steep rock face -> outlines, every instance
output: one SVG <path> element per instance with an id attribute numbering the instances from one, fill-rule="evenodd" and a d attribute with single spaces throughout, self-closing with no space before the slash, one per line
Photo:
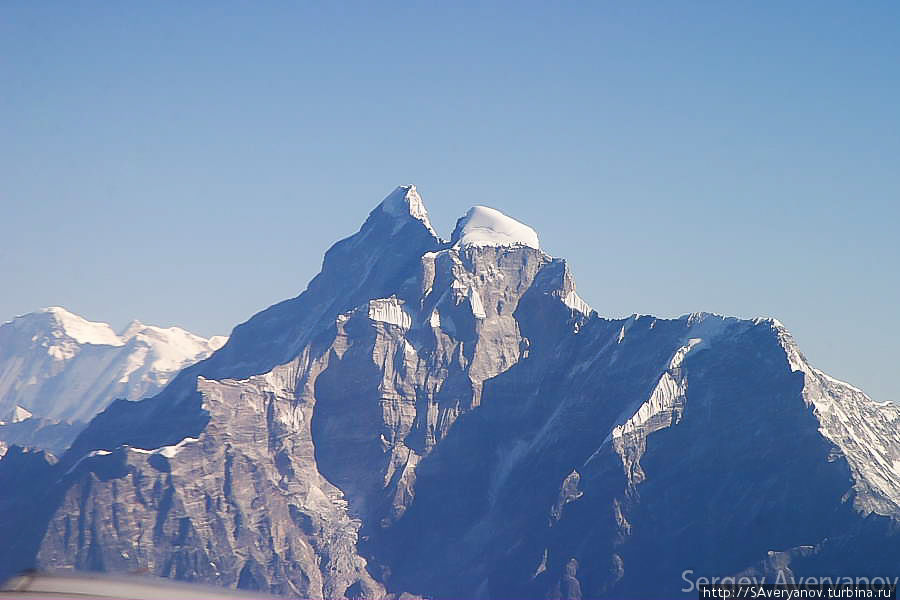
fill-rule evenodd
<path id="1" fill-rule="evenodd" d="M 117 402 L 95 418 L 59 463 L 13 448 L 0 465 L 0 485 L 31 473 L 25 491 L 0 499 L 0 534 L 14 542 L 0 549 L 0 564 L 12 568 L 26 564 L 120 571 L 146 569 L 155 574 L 303 597 L 382 597 L 408 592 L 442 598 L 671 597 L 684 588 L 686 569 L 698 576 L 785 572 L 816 575 L 849 563 L 857 574 L 873 574 L 900 558 L 897 534 L 896 411 L 809 367 L 781 325 L 773 320 L 746 321 L 702 313 L 669 320 L 640 315 L 618 320 L 602 319 L 579 298 L 564 261 L 544 255 L 533 230 L 491 209 L 473 209 L 459 224 L 450 243 L 437 238 L 414 186 L 403 186 L 374 209 L 360 231 L 328 251 L 321 272 L 302 295 L 263 311 L 236 329 L 226 346 L 209 359 L 183 371 L 160 395 L 140 403 Z M 880 550 L 879 561 L 862 560 Z M 17 510 L 30 517 L 13 522 Z"/>
<path id="2" fill-rule="evenodd" d="M 141 403 L 117 402 L 94 420 L 56 470 L 66 472 L 62 486 L 55 487 L 57 507 L 37 557 L 38 563 L 108 569 L 149 568 L 152 573 L 308 597 L 334 597 L 342 595 L 383 595 L 385 589 L 371 578 L 355 548 L 360 521 L 349 509 L 343 493 L 319 473 L 310 428 L 316 401 L 315 384 L 345 341 L 341 323 L 359 316 L 398 320 L 397 296 L 369 304 L 367 299 L 390 290 L 403 296 L 415 293 L 422 254 L 438 249 L 442 242 L 433 234 L 414 188 L 400 188 L 373 211 L 359 233 L 335 245 L 327 254 L 322 271 L 300 297 L 270 308 L 236 330 L 222 354 L 183 372 L 160 396 Z M 232 368 L 238 377 L 216 380 L 196 373 L 213 373 L 234 352 L 244 357 Z M 362 298 L 364 310 L 353 310 Z M 70 518 L 75 513 L 92 518 Z"/>
<path id="3" fill-rule="evenodd" d="M 336 597 L 354 583 L 364 590 L 382 591 L 365 571 L 365 561 L 355 555 L 357 522 L 348 516 L 341 492 L 317 473 L 312 455 L 307 406 L 295 401 L 296 370 L 287 367 L 242 381 L 226 380 L 221 382 L 198 379 L 203 409 L 209 413 L 209 424 L 197 438 L 185 438 L 178 443 L 149 450 L 123 445 L 110 452 L 97 449 L 66 470 L 68 489 L 50 523 L 37 557 L 40 564 L 69 565 L 84 569 L 128 572 L 145 568 L 156 575 L 264 590 L 295 597 Z"/>
<path id="4" fill-rule="evenodd" d="M 208 359 L 182 371 L 178 379 L 190 380 L 199 375 L 209 378 L 241 378 L 264 373 L 296 357 L 316 335 L 331 326 L 336 315 L 352 309 L 373 298 L 388 297 L 403 289 L 423 253 L 437 249 L 442 243 L 431 226 L 421 200 L 414 186 L 400 186 L 372 211 L 358 233 L 338 242 L 326 252 L 321 270 L 300 296 L 271 306 L 235 328 L 225 345 Z"/>
<path id="5" fill-rule="evenodd" d="M 418 297 L 377 299 L 338 319 L 337 334 L 328 365 L 317 379 L 314 391 L 317 406 L 313 421 L 317 462 L 325 475 L 347 493 L 353 509 L 369 521 L 387 524 L 401 515 L 414 496 L 415 467 L 447 434 L 459 416 L 481 405 L 484 382 L 510 368 L 529 352 L 530 341 L 521 332 L 515 313 L 524 294 L 550 280 L 556 287 L 546 291 L 546 301 L 576 324 L 587 316 L 561 302 L 568 277 L 547 277 L 549 271 L 565 274 L 565 266 L 532 247 L 494 247 L 450 249 L 424 254 L 416 284 Z"/>
<path id="6" fill-rule="evenodd" d="M 822 409 L 821 380 L 806 377 L 811 369 L 799 355 L 793 364 L 788 358 L 794 350 L 779 323 L 770 320 L 738 321 L 707 314 L 667 321 L 645 317 L 619 321 L 591 320 L 574 339 L 556 346 L 556 360 L 524 361 L 490 382 L 481 410 L 465 417 L 417 473 L 417 498 L 397 525 L 383 535 L 382 561 L 396 566 L 392 579 L 399 588 L 449 597 L 673 597 L 698 578 L 753 573 L 763 576 L 893 576 L 900 553 L 896 511 L 891 502 L 871 502 L 872 488 L 880 482 L 883 495 L 896 480 L 871 453 L 894 453 L 895 407 L 875 404 L 861 395 L 848 399 L 851 387 L 828 378 L 832 414 L 839 405 L 848 416 L 837 430 Z M 860 428 L 871 432 L 866 440 L 845 431 Z M 772 552 L 782 552 L 782 560 L 772 565 Z"/>
<path id="7" fill-rule="evenodd" d="M 480 410 L 463 418 L 456 429 L 417 470 L 415 498 L 399 522 L 370 544 L 396 588 L 440 596 L 553 597 L 561 595 L 663 597 L 685 589 L 687 570 L 697 576 L 731 575 L 775 553 L 785 556 L 770 576 L 892 575 L 897 559 L 896 473 L 890 470 L 896 449 L 896 407 L 872 403 L 864 394 L 809 367 L 776 321 L 743 322 L 699 315 L 671 322 L 641 317 L 621 322 L 589 321 L 572 337 L 542 337 L 537 329 L 521 328 L 532 340 L 533 362 L 523 361 L 491 381 Z M 519 322 L 535 325 L 551 312 L 545 307 Z M 551 332 L 567 332 L 566 316 L 561 314 Z"/>
<path id="8" fill-rule="evenodd" d="M 40 563 L 112 570 L 147 568 L 156 574 L 312 597 L 385 594 L 384 587 L 372 578 L 356 548 L 360 528 L 369 521 L 386 526 L 400 516 L 414 495 L 415 466 L 446 434 L 460 415 L 480 405 L 482 384 L 529 353 L 514 314 L 521 297 L 531 290 L 575 323 L 587 316 L 565 303 L 576 295 L 565 265 L 528 246 L 445 248 L 411 209 L 406 219 L 381 205 L 357 235 L 337 246 L 356 250 L 337 261 L 331 251 L 322 273 L 345 272 L 365 258 L 368 263 L 359 280 L 394 281 L 394 294 L 373 298 L 343 313 L 343 288 L 331 299 L 332 320 L 299 333 L 308 341 L 295 358 L 265 373 L 241 379 L 212 380 L 197 376 L 192 393 L 180 388 L 183 375 L 161 396 L 138 405 L 118 403 L 97 418 L 64 460 L 70 485 L 47 529 L 38 558 Z M 430 236 L 407 251 L 416 261 L 396 259 L 397 246 L 411 240 L 409 225 Z M 321 307 L 320 289 L 312 286 L 295 303 Z M 167 411 L 177 404 L 182 424 L 173 424 Z M 162 433 L 146 426 L 149 421 L 167 421 Z M 275 356 L 281 350 L 275 343 L 268 351 Z M 111 469 L 105 478 L 96 472 Z"/>
<path id="9" fill-rule="evenodd" d="M 0 579 L 34 566 L 37 552 L 41 544 L 44 531 L 58 504 L 56 500 L 59 492 L 56 488 L 56 459 L 44 451 L 12 445 L 0 461 L 0 513 L 0 557 Z"/>

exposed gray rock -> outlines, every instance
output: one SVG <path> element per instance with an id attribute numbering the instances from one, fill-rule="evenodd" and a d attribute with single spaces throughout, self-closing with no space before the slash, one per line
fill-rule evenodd
<path id="1" fill-rule="evenodd" d="M 307 598 L 374 597 L 511 598 L 671 597 L 681 589 L 685 569 L 704 576 L 789 569 L 792 574 L 817 573 L 841 565 L 855 574 L 874 573 L 900 558 L 897 527 L 900 480 L 891 463 L 898 456 L 897 411 L 809 367 L 781 325 L 773 320 L 746 321 L 701 313 L 671 320 L 639 316 L 616 320 L 602 319 L 579 298 L 565 262 L 542 253 L 533 230 L 491 210 L 469 211 L 447 243 L 436 236 L 414 187 L 402 187 L 375 209 L 359 232 L 328 250 L 321 272 L 302 295 L 267 309 L 236 328 L 227 345 L 211 358 L 185 370 L 158 396 L 140 403 L 117 402 L 93 420 L 59 462 L 13 447 L 0 464 L 0 485 L 27 482 L 0 500 L 0 534 L 14 542 L 0 549 L 0 565 L 134 571 Z"/>

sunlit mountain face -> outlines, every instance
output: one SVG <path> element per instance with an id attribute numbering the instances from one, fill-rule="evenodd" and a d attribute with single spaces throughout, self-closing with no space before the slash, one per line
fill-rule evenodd
<path id="1" fill-rule="evenodd" d="M 609 320 L 579 297 L 566 262 L 543 253 L 536 230 L 489 207 L 474 206 L 458 222 L 448 241 L 438 235 L 414 186 L 400 186 L 372 211 L 358 232 L 332 246 L 306 290 L 249 318 L 210 356 L 180 370 L 159 394 L 142 401 L 116 400 L 90 422 L 58 460 L 44 452 L 11 446 L 0 465 L 0 569 L 7 573 L 29 567 L 135 572 L 303 598 L 387 598 L 405 594 L 434 598 L 668 598 L 697 595 L 686 588 L 700 577 L 889 576 L 900 562 L 900 445 L 897 407 L 873 402 L 863 392 L 810 366 L 782 324 L 771 318 L 745 320 L 702 312 L 668 320 L 645 315 Z M 41 405 L 49 416 L 71 415 L 66 388 L 61 382 Z M 92 346 L 124 347 L 126 335 L 89 330 Z"/>

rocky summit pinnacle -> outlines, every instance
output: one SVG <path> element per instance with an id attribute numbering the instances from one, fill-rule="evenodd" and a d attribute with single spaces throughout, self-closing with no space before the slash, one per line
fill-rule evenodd
<path id="1" fill-rule="evenodd" d="M 772 319 L 744 320 L 699 312 L 672 320 L 645 316 L 603 318 L 579 297 L 566 262 L 540 251 L 535 231 L 493 209 L 475 207 L 458 223 L 450 244 L 436 236 L 414 186 L 401 186 L 375 208 L 359 231 L 329 248 L 321 271 L 298 296 L 269 307 L 235 328 L 227 343 L 207 359 L 185 369 L 158 395 L 140 402 L 117 402 L 93 419 L 60 460 L 13 447 L 0 462 L 0 571 L 31 567 L 136 572 L 304 598 L 397 598 L 405 594 L 441 598 L 674 598 L 697 576 L 885 576 L 900 562 L 900 458 L 897 408 L 873 402 L 862 392 L 811 367 L 783 327 Z"/>
<path id="2" fill-rule="evenodd" d="M 380 206 L 384 212 L 396 218 L 402 218 L 411 217 L 418 220 L 436 237 L 438 237 L 430 222 L 428 214 L 424 204 L 416 189 L 415 185 L 409 184 L 399 186 L 383 200 Z"/>

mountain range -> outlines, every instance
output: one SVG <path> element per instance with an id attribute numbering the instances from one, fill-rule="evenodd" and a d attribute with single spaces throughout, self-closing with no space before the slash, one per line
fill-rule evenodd
<path id="1" fill-rule="evenodd" d="M 181 369 L 208 356 L 226 341 L 221 335 L 206 339 L 178 327 L 162 328 L 133 321 L 118 334 L 108 324 L 89 321 L 60 307 L 51 307 L 20 316 L 0 326 L 0 455 L 8 443 L 24 444 L 61 452 L 88 421 L 115 399 L 137 400 L 157 393 Z"/>
<path id="2" fill-rule="evenodd" d="M 401 186 L 375 207 L 359 231 L 328 249 L 320 272 L 297 297 L 275 304 L 242 323 L 213 355 L 181 370 L 157 395 L 141 401 L 116 400 L 94 417 L 59 459 L 44 451 L 11 446 L 0 466 L 0 572 L 32 567 L 136 572 L 304 598 L 670 598 L 697 592 L 690 585 L 701 577 L 894 576 L 900 560 L 900 410 L 812 367 L 782 324 L 771 317 L 746 320 L 700 312 L 669 320 L 646 315 L 605 319 L 578 296 L 567 262 L 544 253 L 535 230 L 489 207 L 475 206 L 459 220 L 448 241 L 437 235 L 415 186 Z M 65 385 L 56 383 L 42 405 L 51 415 L 74 414 L 69 407 L 53 414 L 54 395 L 68 405 Z"/>

